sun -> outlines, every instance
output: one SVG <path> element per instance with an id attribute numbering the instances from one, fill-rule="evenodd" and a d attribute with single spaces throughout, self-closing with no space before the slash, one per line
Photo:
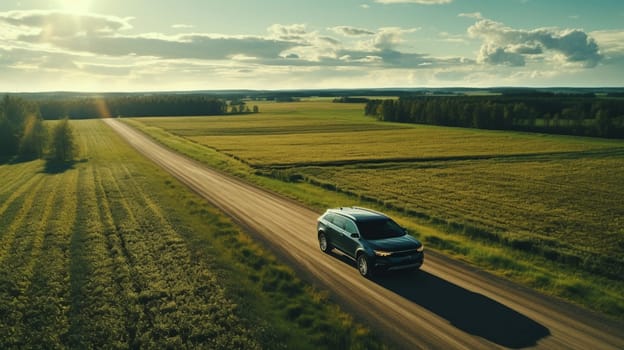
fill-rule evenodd
<path id="1" fill-rule="evenodd" d="M 89 12 L 90 7 L 92 0 L 58 0 L 60 7 L 64 10 L 70 12 L 81 13 L 85 13 Z"/>

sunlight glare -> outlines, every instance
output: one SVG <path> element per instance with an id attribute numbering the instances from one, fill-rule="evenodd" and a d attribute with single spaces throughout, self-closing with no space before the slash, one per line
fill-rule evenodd
<path id="1" fill-rule="evenodd" d="M 69 12 L 82 13 L 88 13 L 92 1 L 90 0 L 59 0 L 59 4 L 62 9 Z"/>

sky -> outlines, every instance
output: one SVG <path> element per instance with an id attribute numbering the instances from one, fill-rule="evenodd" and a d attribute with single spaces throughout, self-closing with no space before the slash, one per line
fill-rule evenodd
<path id="1" fill-rule="evenodd" d="M 0 92 L 66 91 L 170 91 L 177 90 L 274 89 L 470 87 L 519 86 L 542 87 L 624 87 L 624 0 L 226 0 L 17 0 L 0 0 Z"/>

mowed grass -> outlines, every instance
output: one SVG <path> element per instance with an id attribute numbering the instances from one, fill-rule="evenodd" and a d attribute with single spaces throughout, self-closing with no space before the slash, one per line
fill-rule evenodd
<path id="1" fill-rule="evenodd" d="M 622 277 L 624 250 L 624 201 L 624 145 L 621 141 L 535 134 L 382 123 L 363 116 L 363 105 L 309 101 L 293 103 L 265 103 L 260 105 L 262 113 L 243 117 L 144 118 L 127 121 L 162 142 L 196 159 L 292 197 L 320 210 L 326 207 L 354 204 L 367 205 L 396 214 L 409 227 L 413 227 L 431 247 L 441 249 L 493 271 L 554 295 L 558 295 L 607 313 L 624 318 L 624 285 Z"/>
<path id="2" fill-rule="evenodd" d="M 177 348 L 244 349 L 265 348 L 383 348 L 381 343 L 325 297 L 298 279 L 294 272 L 253 241 L 218 211 L 129 147 L 101 120 L 71 121 L 81 149 L 81 159 L 66 168 L 47 169 L 44 160 L 0 165 L 0 285 L 0 348 Z"/>

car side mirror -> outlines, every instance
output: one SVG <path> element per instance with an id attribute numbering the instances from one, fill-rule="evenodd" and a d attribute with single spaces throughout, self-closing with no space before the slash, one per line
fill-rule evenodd
<path id="1" fill-rule="evenodd" d="M 402 231 L 403 229 L 404 233 L 408 234 L 408 232 L 407 228 L 403 227 L 402 226 Z"/>
<path id="2" fill-rule="evenodd" d="M 351 236 L 351 238 L 360 238 L 360 235 L 357 233 L 353 233 L 349 236 Z"/>

